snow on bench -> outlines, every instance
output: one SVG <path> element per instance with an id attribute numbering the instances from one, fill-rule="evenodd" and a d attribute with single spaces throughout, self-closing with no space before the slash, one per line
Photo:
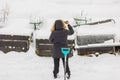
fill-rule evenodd
<path id="1" fill-rule="evenodd" d="M 85 25 L 81 26 L 76 29 L 76 37 L 75 41 L 76 43 L 75 48 L 77 49 L 78 53 L 78 55 L 85 54 L 93 54 L 97 52 L 102 53 L 112 53 L 119 52 L 120 48 L 120 43 L 117 43 L 116 36 L 119 34 L 117 34 L 119 31 L 116 26 L 116 25 L 111 22 L 108 22 L 102 23 L 102 21 L 100 22 L 103 24 L 89 25 Z"/>
<path id="2" fill-rule="evenodd" d="M 21 51 L 25 52 L 29 50 L 30 42 L 31 32 L 32 34 L 33 30 L 27 27 L 30 27 L 29 22 L 27 20 L 21 19 L 11 19 L 10 21 L 9 19 L 7 26 L 4 27 L 0 29 L 0 50 L 4 52 L 5 53 L 9 52 L 10 51 L 16 51 L 21 52 Z"/>

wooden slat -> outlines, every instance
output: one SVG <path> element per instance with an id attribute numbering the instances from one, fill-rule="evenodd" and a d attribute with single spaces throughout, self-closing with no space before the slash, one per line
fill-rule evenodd
<path id="1" fill-rule="evenodd" d="M 0 46 L 22 46 L 27 47 L 28 44 L 29 46 L 28 42 L 20 42 L 8 41 L 0 41 Z"/>
<path id="2" fill-rule="evenodd" d="M 29 40 L 30 37 L 28 36 L 14 35 L 1 35 L 0 33 L 0 39 L 3 40 Z"/>
<path id="3" fill-rule="evenodd" d="M 37 44 L 38 43 L 47 44 L 51 44 L 49 40 L 47 39 L 36 39 Z M 74 43 L 74 40 L 68 40 L 68 44 L 70 44 Z"/>
<path id="4" fill-rule="evenodd" d="M 120 46 L 115 46 L 115 51 L 120 51 Z"/>
<path id="5" fill-rule="evenodd" d="M 52 50 L 52 45 L 41 45 L 37 46 L 38 49 L 43 50 Z"/>
<path id="6" fill-rule="evenodd" d="M 44 56 L 51 57 L 52 55 L 52 51 L 50 50 L 36 50 L 36 54 L 39 56 Z"/>
<path id="7" fill-rule="evenodd" d="M 78 54 L 89 53 L 99 52 L 102 53 L 100 52 L 105 53 L 112 51 L 113 49 L 113 47 L 92 47 L 94 48 L 89 48 L 77 49 L 78 53 Z"/>
<path id="8" fill-rule="evenodd" d="M 74 40 L 68 40 L 68 44 L 74 44 Z"/>
<path id="9" fill-rule="evenodd" d="M 51 44 L 49 40 L 47 39 L 36 39 L 36 43 L 48 44 Z"/>

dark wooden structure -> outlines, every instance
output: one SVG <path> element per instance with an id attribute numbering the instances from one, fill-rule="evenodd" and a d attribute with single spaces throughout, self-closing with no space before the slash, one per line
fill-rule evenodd
<path id="1" fill-rule="evenodd" d="M 82 55 L 95 54 L 97 51 L 99 54 L 106 53 L 115 54 L 116 56 L 116 53 L 120 53 L 120 45 L 113 45 L 107 46 L 103 45 L 105 46 L 96 46 L 83 48 L 82 47 L 80 48 L 76 48 L 76 49 L 78 53 L 78 55 Z"/>
<path id="2" fill-rule="evenodd" d="M 36 53 L 38 56 L 42 56 L 51 57 L 52 55 L 52 45 L 49 41 L 48 39 L 36 39 Z M 71 49 L 71 53 L 70 56 L 74 55 L 72 53 L 72 49 L 74 41 L 72 40 L 68 40 L 68 45 Z"/>
<path id="3" fill-rule="evenodd" d="M 28 36 L 14 35 L 6 35 L 0 34 L 0 50 L 4 52 L 5 53 L 12 51 L 23 52 L 25 52 L 29 50 L 30 41 L 30 37 Z"/>
<path id="4" fill-rule="evenodd" d="M 105 41 L 112 40 L 114 41 L 114 37 L 116 37 L 112 34 L 103 34 L 99 35 L 90 35 L 78 36 L 76 37 L 77 41 L 77 45 L 82 46 L 82 45 L 95 44 L 104 43 Z"/>

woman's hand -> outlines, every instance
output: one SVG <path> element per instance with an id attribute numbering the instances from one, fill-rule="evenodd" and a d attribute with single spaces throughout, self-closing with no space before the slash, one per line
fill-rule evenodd
<path id="1" fill-rule="evenodd" d="M 66 22 L 65 20 L 65 24 L 67 24 L 67 25 L 71 23 L 67 20 Z"/>

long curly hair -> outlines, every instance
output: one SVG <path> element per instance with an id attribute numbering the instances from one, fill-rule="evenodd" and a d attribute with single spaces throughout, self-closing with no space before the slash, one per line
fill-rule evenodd
<path id="1" fill-rule="evenodd" d="M 66 29 L 66 26 L 64 21 L 62 20 L 56 20 L 53 25 L 51 29 L 52 32 L 56 30 L 56 28 L 55 30 L 56 26 L 60 26 L 64 29 Z"/>

